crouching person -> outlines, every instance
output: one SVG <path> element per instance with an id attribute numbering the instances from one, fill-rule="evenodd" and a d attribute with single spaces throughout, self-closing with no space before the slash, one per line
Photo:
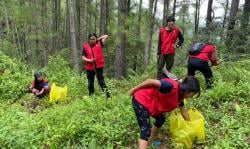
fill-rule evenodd
<path id="1" fill-rule="evenodd" d="M 160 80 L 156 80 L 150 79 L 147 80 L 135 87 L 130 90 L 130 94 L 133 96 L 132 103 L 134 110 L 140 129 L 139 149 L 146 149 L 149 144 L 151 140 L 155 138 L 158 132 L 158 129 L 162 126 L 165 121 L 164 113 L 169 112 L 173 110 L 178 107 L 180 108 L 182 115 L 185 120 L 190 120 L 187 110 L 184 106 L 184 98 L 190 98 L 197 94 L 199 97 L 200 93 L 200 85 L 197 79 L 193 76 L 189 76 L 184 79 L 182 83 L 176 81 L 169 78 L 165 78 Z M 150 122 L 150 116 L 152 116 L 156 121 L 151 129 Z"/>
<path id="2" fill-rule="evenodd" d="M 30 93 L 31 92 L 35 94 L 34 95 L 40 98 L 41 98 L 49 94 L 50 90 L 50 89 L 49 85 L 48 80 L 44 79 L 44 78 L 41 72 L 36 72 L 34 75 L 34 80 L 29 88 Z"/>

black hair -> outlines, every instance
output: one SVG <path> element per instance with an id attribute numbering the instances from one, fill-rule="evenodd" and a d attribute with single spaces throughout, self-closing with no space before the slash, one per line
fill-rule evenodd
<path id="1" fill-rule="evenodd" d="M 89 33 L 88 38 L 89 39 L 91 38 L 89 37 L 95 36 L 97 39 L 97 34 L 95 33 Z"/>
<path id="2" fill-rule="evenodd" d="M 41 76 L 42 76 L 42 72 L 38 72 L 40 71 L 34 73 L 35 80 L 36 79 Z"/>
<path id="3" fill-rule="evenodd" d="M 169 22 L 175 22 L 175 17 L 173 16 L 167 16 L 166 20 L 167 24 Z"/>
<path id="4" fill-rule="evenodd" d="M 43 76 L 42 72 L 38 71 L 34 73 L 35 82 L 34 80 L 35 85 L 38 85 L 40 81 L 37 79 L 42 76 Z"/>
<path id="5" fill-rule="evenodd" d="M 180 89 L 180 90 L 184 92 L 193 92 L 197 93 L 197 97 L 201 96 L 200 95 L 200 84 L 198 80 L 198 79 L 193 76 L 187 76 L 187 78 L 186 76 L 181 84 Z"/>

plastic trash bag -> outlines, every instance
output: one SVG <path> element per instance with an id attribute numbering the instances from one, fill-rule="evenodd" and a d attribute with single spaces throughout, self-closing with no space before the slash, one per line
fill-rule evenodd
<path id="1" fill-rule="evenodd" d="M 68 88 L 67 86 L 61 87 L 55 85 L 55 83 L 53 83 L 51 87 L 49 98 L 49 102 L 51 102 L 64 101 L 66 96 L 67 96 Z"/>
<path id="2" fill-rule="evenodd" d="M 170 113 L 169 118 L 169 126 L 171 135 L 174 142 L 175 143 L 181 145 L 182 143 L 183 148 L 187 148 L 188 149 L 192 148 L 193 142 L 195 141 L 198 143 L 203 143 L 205 140 L 204 120 L 204 118 L 202 114 L 196 109 L 194 108 L 192 108 L 188 110 L 188 111 L 191 121 L 185 121 L 182 116 L 180 110 L 176 110 Z"/>

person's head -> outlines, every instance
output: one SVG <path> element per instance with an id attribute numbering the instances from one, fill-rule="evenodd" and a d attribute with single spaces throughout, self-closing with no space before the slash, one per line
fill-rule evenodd
<path id="1" fill-rule="evenodd" d="M 35 72 L 34 76 L 35 80 L 35 81 L 39 82 L 43 80 L 43 76 L 41 72 Z"/>
<path id="2" fill-rule="evenodd" d="M 171 29 L 174 27 L 175 23 L 175 17 L 173 16 L 168 16 L 166 20 L 167 26 L 170 30 Z"/>
<path id="3" fill-rule="evenodd" d="M 200 85 L 198 79 L 193 76 L 187 76 L 180 85 L 180 91 L 183 97 L 186 98 L 190 98 L 197 94 L 197 97 L 201 96 L 200 95 Z"/>
<path id="4" fill-rule="evenodd" d="M 96 33 L 91 33 L 88 35 L 89 43 L 91 46 L 95 45 L 97 40 L 97 36 Z"/>

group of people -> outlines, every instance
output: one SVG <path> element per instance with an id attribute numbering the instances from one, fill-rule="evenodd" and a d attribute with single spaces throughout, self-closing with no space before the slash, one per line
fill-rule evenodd
<path id="1" fill-rule="evenodd" d="M 179 28 L 175 24 L 175 19 L 172 15 L 166 18 L 166 25 L 160 28 L 158 47 L 157 56 L 158 54 L 157 67 L 157 75 L 156 79 L 148 79 L 130 90 L 130 93 L 132 97 L 132 104 L 140 129 L 139 149 L 146 149 L 152 139 L 157 135 L 158 129 L 162 126 L 165 121 L 164 113 L 169 112 L 179 107 L 184 119 L 188 121 L 190 120 L 187 110 L 184 105 L 184 99 L 188 99 L 196 95 L 200 96 L 200 85 L 198 80 L 194 76 L 197 70 L 201 72 L 204 76 L 206 81 L 206 87 L 211 88 L 213 83 L 212 79 L 213 77 L 211 69 L 208 63 L 211 61 L 212 65 L 217 65 L 216 56 L 216 50 L 214 45 L 207 43 L 202 43 L 202 47 L 198 50 L 200 51 L 194 55 L 190 54 L 188 56 L 188 71 L 187 76 L 182 82 L 172 79 L 165 75 L 161 75 L 165 65 L 167 71 L 170 73 L 174 63 L 175 49 L 181 47 L 184 42 L 184 38 Z M 89 95 L 92 96 L 94 93 L 94 81 L 96 75 L 99 85 L 104 93 L 105 92 L 107 98 L 111 97 L 104 80 L 103 71 L 105 65 L 103 53 L 103 47 L 109 35 L 104 35 L 98 38 L 94 32 L 88 35 L 88 41 L 83 46 L 82 55 L 82 59 L 84 63 L 84 67 L 87 73 Z M 41 72 L 34 75 L 35 79 L 30 88 L 30 89 L 36 96 L 41 97 L 49 92 L 48 80 L 43 79 Z M 150 125 L 150 116 L 156 119 L 152 128 Z"/>
<path id="2" fill-rule="evenodd" d="M 198 80 L 195 76 L 195 72 L 198 70 L 204 75 L 206 82 L 206 87 L 211 88 L 213 83 L 212 79 L 213 77 L 211 69 L 209 65 L 209 61 L 211 61 L 212 65 L 218 65 L 216 58 L 216 50 L 214 45 L 207 43 L 194 43 L 191 48 L 197 51 L 195 54 L 189 53 L 188 58 L 188 70 L 187 77 L 184 78 L 182 82 L 178 82 L 178 80 L 172 79 L 166 75 L 162 73 L 165 65 L 167 72 L 171 72 L 174 62 L 175 53 L 175 49 L 181 47 L 184 41 L 184 38 L 179 28 L 175 26 L 175 18 L 172 16 L 168 16 L 166 20 L 167 20 L 166 25 L 160 28 L 157 56 L 158 56 L 157 65 L 157 79 L 149 79 L 143 82 L 130 90 L 130 94 L 132 95 L 132 104 L 137 120 L 140 130 L 139 149 L 146 149 L 147 147 L 156 136 L 159 130 L 165 121 L 164 113 L 170 112 L 176 108 L 179 108 L 184 119 L 190 122 L 190 118 L 188 114 L 187 110 L 184 105 L 184 99 L 189 99 L 197 94 L 197 98 L 200 94 L 200 85 Z M 152 117 L 156 120 L 151 128 L 150 121 L 150 117 Z"/>

